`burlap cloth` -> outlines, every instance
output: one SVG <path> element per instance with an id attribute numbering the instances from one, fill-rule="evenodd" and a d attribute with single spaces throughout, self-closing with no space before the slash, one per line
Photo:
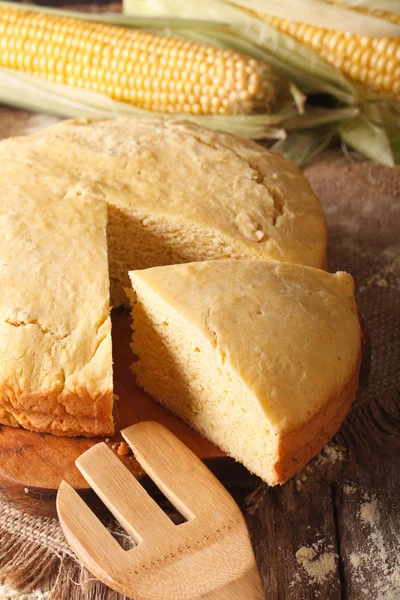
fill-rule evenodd
<path id="1" fill-rule="evenodd" d="M 388 422 L 396 435 L 400 412 L 400 293 L 400 169 L 390 169 L 336 154 L 327 156 L 307 168 L 306 174 L 324 207 L 329 230 L 329 267 L 330 271 L 347 270 L 355 276 L 359 309 L 367 325 L 372 341 L 373 355 L 372 368 L 368 386 L 359 393 L 353 412 L 360 406 L 370 406 L 372 416 L 375 409 L 384 410 L 392 417 Z M 40 589 L 51 593 L 22 596 L 18 598 L 52 598 L 84 600 L 120 599 L 123 598 L 93 579 L 79 563 L 66 543 L 56 520 L 28 516 L 2 503 L 0 507 L 0 565 L 5 583 L 24 592 Z M 115 523 L 108 524 L 123 545 L 129 543 L 127 537 Z M 16 598 L 3 587 L 0 598 Z"/>

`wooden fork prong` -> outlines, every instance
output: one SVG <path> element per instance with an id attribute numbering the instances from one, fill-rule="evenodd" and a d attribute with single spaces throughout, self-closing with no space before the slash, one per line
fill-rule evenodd
<path id="1" fill-rule="evenodd" d="M 224 507 L 224 519 L 229 518 L 229 512 L 236 515 L 239 509 L 231 496 L 198 457 L 191 451 L 167 429 L 157 422 L 148 421 L 133 425 L 121 431 L 122 435 L 133 450 L 137 460 L 149 476 L 180 513 L 189 520 L 195 516 L 209 516 L 213 506 Z"/>
<path id="2" fill-rule="evenodd" d="M 107 446 L 104 442 L 94 446 L 81 455 L 76 461 L 77 467 L 95 492 L 138 545 L 146 535 L 146 539 L 158 538 L 160 531 L 166 532 L 173 529 L 174 525 L 169 518 L 148 494 L 141 485 Z"/>
<path id="3" fill-rule="evenodd" d="M 106 582 L 112 580 L 111 574 L 121 568 L 121 564 L 125 561 L 125 552 L 79 495 L 68 483 L 62 481 L 58 490 L 56 503 L 59 520 L 66 539 L 76 554 L 84 563 L 90 571 Z"/>

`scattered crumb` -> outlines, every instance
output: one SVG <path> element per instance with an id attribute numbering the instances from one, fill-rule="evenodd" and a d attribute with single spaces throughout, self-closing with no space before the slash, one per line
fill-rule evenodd
<path id="1" fill-rule="evenodd" d="M 110 442 L 110 438 L 107 437 L 105 440 L 106 443 L 109 443 Z"/>
<path id="2" fill-rule="evenodd" d="M 119 395 L 115 394 L 113 394 L 113 400 L 115 401 L 119 401 L 120 399 Z"/>
<path id="3" fill-rule="evenodd" d="M 360 510 L 360 514 L 361 520 L 365 523 L 372 525 L 376 524 L 379 518 L 379 513 L 376 498 L 370 502 L 366 502 L 361 506 Z"/>
<path id="4" fill-rule="evenodd" d="M 350 556 L 350 562 L 352 567 L 356 569 L 360 566 L 361 561 L 360 556 L 359 556 L 355 553 L 351 553 Z"/>
<path id="5" fill-rule="evenodd" d="M 390 288 L 400 290 L 400 278 L 399 274 L 400 260 L 400 256 L 397 247 L 388 247 L 380 254 L 380 258 L 383 262 L 380 266 L 379 272 L 374 274 L 368 279 L 364 285 L 359 286 L 359 292 L 363 292 L 373 285 L 383 288 Z"/>
<path id="6" fill-rule="evenodd" d="M 337 554 L 330 552 L 324 552 L 318 556 L 320 544 L 315 542 L 311 547 L 302 547 L 297 550 L 296 557 L 298 562 L 306 572 L 310 579 L 310 581 L 320 584 L 324 583 L 336 570 L 336 564 Z"/>
<path id="7" fill-rule="evenodd" d="M 400 600 L 400 557 L 397 551 L 393 551 L 385 545 L 384 537 L 379 525 L 381 518 L 377 498 L 365 495 L 358 514 L 364 534 L 360 548 L 355 552 L 351 553 L 349 559 L 353 578 L 362 588 L 363 600 Z"/>
<path id="8" fill-rule="evenodd" d="M 339 469 L 342 462 L 345 458 L 346 448 L 343 446 L 335 445 L 331 444 L 326 446 L 314 459 L 312 459 L 294 479 L 294 483 L 297 491 L 302 490 L 303 486 L 302 484 L 309 479 L 322 478 L 329 480 L 332 480 Z"/>
<path id="9" fill-rule="evenodd" d="M 296 556 L 298 560 L 305 559 L 309 560 L 313 559 L 315 555 L 315 550 L 311 547 L 302 547 L 296 552 Z"/>
<path id="10" fill-rule="evenodd" d="M 115 443 L 113 443 L 111 447 L 113 450 L 117 449 L 117 444 Z"/>
<path id="11" fill-rule="evenodd" d="M 119 455 L 124 456 L 128 455 L 130 452 L 130 448 L 126 442 L 125 441 L 121 441 L 119 445 L 117 451 Z"/>
<path id="12" fill-rule="evenodd" d="M 354 494 L 357 490 L 357 489 L 355 486 L 347 485 L 348 484 L 344 485 L 343 490 L 346 495 L 350 495 Z"/>
<path id="13" fill-rule="evenodd" d="M 308 478 L 307 474 L 306 474 L 305 470 L 302 470 L 295 478 L 295 486 L 297 491 L 301 491 L 303 486 L 302 484 L 306 482 Z"/>
<path id="14" fill-rule="evenodd" d="M 342 446 L 326 446 L 323 451 L 323 452 L 330 463 L 333 464 L 344 459 L 344 454 L 347 450 Z"/>
<path id="15" fill-rule="evenodd" d="M 301 578 L 298 572 L 296 572 L 293 579 L 290 583 L 289 585 L 289 589 L 293 587 L 298 586 L 300 583 L 301 585 Z"/>
<path id="16" fill-rule="evenodd" d="M 24 489 L 24 493 L 27 494 L 29 493 L 29 488 L 25 487 Z"/>

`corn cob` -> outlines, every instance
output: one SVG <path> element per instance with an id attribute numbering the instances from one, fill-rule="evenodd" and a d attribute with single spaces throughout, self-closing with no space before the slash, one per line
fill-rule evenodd
<path id="1" fill-rule="evenodd" d="M 359 36 L 344 32 L 325 29 L 272 16 L 258 14 L 258 17 L 264 19 L 275 28 L 314 49 L 319 56 L 354 80 L 363 84 L 374 91 L 382 91 L 396 97 L 400 97 L 400 38 L 390 38 Z M 364 11 L 386 19 L 400 24 L 400 15 L 391 14 L 380 11 Z"/>
<path id="2" fill-rule="evenodd" d="M 268 65 L 230 50 L 220 49 L 128 28 L 0 6 L 0 66 L 24 72 L 44 79 L 103 93 L 116 100 L 123 101 L 144 109 L 169 113 L 178 112 L 200 115 L 215 114 L 245 114 L 267 111 L 275 99 L 275 77 Z"/>

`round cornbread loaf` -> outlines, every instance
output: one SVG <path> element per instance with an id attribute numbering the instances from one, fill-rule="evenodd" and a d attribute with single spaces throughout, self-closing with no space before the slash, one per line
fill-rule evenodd
<path id="1" fill-rule="evenodd" d="M 0 329 L 0 423 L 66 435 L 98 435 L 112 432 L 112 362 L 107 283 L 111 281 L 111 305 L 129 305 L 123 287 L 130 287 L 128 271 L 172 264 L 221 259 L 271 259 L 323 268 L 326 252 L 326 230 L 322 210 L 306 179 L 295 165 L 250 140 L 202 128 L 190 123 L 156 119 L 120 119 L 101 121 L 82 119 L 62 122 L 32 135 L 5 140 L 0 143 L 1 180 L 0 187 L 3 227 L 1 285 L 8 292 L 1 297 L 2 325 Z"/>

